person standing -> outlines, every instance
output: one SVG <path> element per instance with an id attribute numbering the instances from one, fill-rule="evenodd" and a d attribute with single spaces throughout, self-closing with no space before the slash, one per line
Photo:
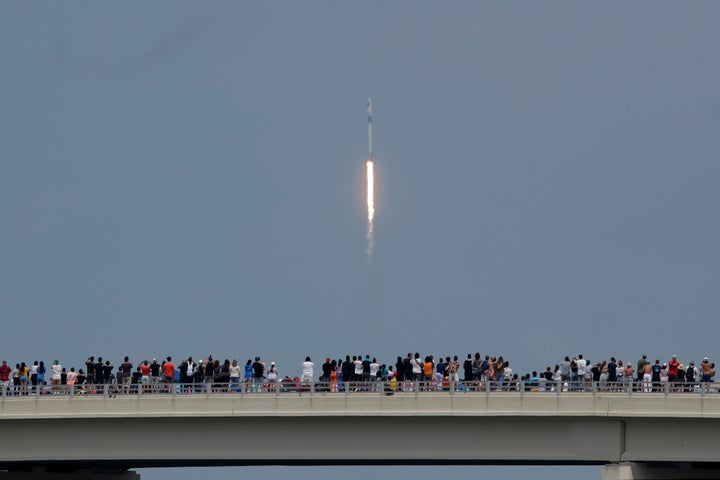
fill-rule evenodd
<path id="1" fill-rule="evenodd" d="M 571 390 L 575 391 L 579 389 L 579 378 L 577 362 L 577 357 L 573 357 L 570 363 L 571 377 Z"/>
<path id="2" fill-rule="evenodd" d="M 464 375 L 463 377 L 466 384 L 472 381 L 473 377 L 472 370 L 472 355 L 469 353 L 463 364 Z"/>
<path id="3" fill-rule="evenodd" d="M 633 384 L 635 380 L 635 371 L 633 366 L 631 362 L 628 362 L 625 366 L 623 370 L 624 381 L 625 385 L 624 384 L 625 389 L 629 389 L 629 391 L 633 391 Z"/>
<path id="4" fill-rule="evenodd" d="M 132 378 L 132 374 L 133 364 L 129 361 L 129 357 L 125 356 L 123 361 L 120 366 L 118 374 L 121 378 L 121 382 L 122 387 L 125 391 L 125 393 L 129 393 L 130 386 Z"/>
<path id="5" fill-rule="evenodd" d="M 102 357 L 98 357 L 96 362 L 93 365 L 95 384 L 101 384 L 105 383 L 103 364 Z"/>
<path id="6" fill-rule="evenodd" d="M 233 359 L 233 360 L 229 368 L 231 390 L 236 391 L 237 386 L 240 382 L 240 377 L 241 369 L 238 363 L 237 359 Z"/>
<path id="7" fill-rule="evenodd" d="M 342 392 L 351 387 L 353 380 L 353 375 L 354 365 L 351 360 L 349 355 L 346 355 L 345 360 L 341 365 L 342 387 Z"/>
<path id="8" fill-rule="evenodd" d="M 662 368 L 658 359 L 657 358 L 651 368 L 651 380 L 653 384 L 653 391 L 659 391 L 660 387 Z"/>
<path id="9" fill-rule="evenodd" d="M 405 380 L 405 369 L 403 360 L 401 356 L 398 356 L 395 364 L 396 378 L 397 382 L 404 382 Z"/>
<path id="10" fill-rule="evenodd" d="M 13 367 L 11 375 L 12 377 L 13 391 L 13 395 L 18 395 L 19 390 L 20 386 L 20 378 L 19 374 L 20 364 L 16 364 L 14 369 Z"/>
<path id="11" fill-rule="evenodd" d="M 680 364 L 677 358 L 677 355 L 673 355 L 671 359 L 668 363 L 668 382 L 673 383 L 678 382 L 678 368 Z"/>
<path id="12" fill-rule="evenodd" d="M 276 365 L 276 362 L 272 361 L 268 370 L 268 381 L 274 385 L 278 380 L 279 376 L 279 371 Z"/>
<path id="13" fill-rule="evenodd" d="M 264 372 L 265 368 L 264 363 L 261 362 L 259 356 L 256 356 L 253 365 L 252 363 L 253 375 L 253 391 L 257 392 L 261 391 L 261 389 L 264 383 Z"/>
<path id="14" fill-rule="evenodd" d="M 362 380 L 363 368 L 363 363 L 361 355 L 353 356 L 354 369 L 353 376 L 353 380 L 356 384 L 356 389 L 359 389 L 359 384 Z"/>
<path id="15" fill-rule="evenodd" d="M 712 381 L 712 377 L 714 373 L 712 365 L 706 356 L 701 363 L 701 382 L 706 384 L 711 382 Z M 709 389 L 707 385 L 704 388 Z"/>
<path id="16" fill-rule="evenodd" d="M 571 364 L 569 356 L 565 356 L 564 361 L 560 365 L 560 378 L 563 383 L 569 383 L 571 379 L 570 377 L 571 373 Z"/>
<path id="17" fill-rule="evenodd" d="M 638 382 L 643 381 L 644 381 L 645 367 L 647 365 L 650 363 L 647 359 L 647 355 L 643 354 L 640 360 L 638 360 L 636 369 Z"/>
<path id="18" fill-rule="evenodd" d="M 459 382 L 459 373 L 458 375 L 459 366 L 458 357 L 454 356 L 452 361 L 449 356 L 446 359 L 446 366 L 445 368 L 451 390 L 456 390 Z M 504 370 L 503 373 L 504 376 Z"/>
<path id="19" fill-rule="evenodd" d="M 0 392 L 3 397 L 7 395 L 9 389 L 10 383 L 10 377 L 12 370 L 7 364 L 7 360 L 3 360 L 0 366 L 0 386 L 1 392 Z"/>
<path id="20" fill-rule="evenodd" d="M 51 383 L 53 386 L 53 388 L 61 384 L 62 367 L 58 359 L 55 359 L 51 367 Z"/>
<path id="21" fill-rule="evenodd" d="M 611 385 L 611 391 L 618 387 L 614 384 L 616 384 L 618 380 L 618 373 L 617 375 L 618 366 L 615 357 L 611 357 L 610 361 L 607 365 L 607 380 Z"/>
<path id="22" fill-rule="evenodd" d="M 585 388 L 583 383 L 587 374 L 589 370 L 587 367 L 587 363 L 582 354 L 578 355 L 576 362 L 578 373 L 578 377 L 581 385 L 583 385 L 582 390 L 586 389 Z"/>
<path id="23" fill-rule="evenodd" d="M 175 376 L 175 366 L 170 356 L 168 356 L 166 360 L 162 365 L 162 369 L 164 381 L 168 386 L 168 392 L 171 392 L 172 386 L 174 382 Z"/>
<path id="24" fill-rule="evenodd" d="M 86 379 L 87 383 L 91 384 L 95 383 L 94 363 L 95 359 L 94 356 L 89 356 L 85 363 L 86 367 Z"/>
<path id="25" fill-rule="evenodd" d="M 426 356 L 422 365 L 422 379 L 424 383 L 424 390 L 431 390 L 433 387 L 433 380 L 434 364 L 435 364 L 433 356 L 429 355 L 430 356 Z"/>
<path id="26" fill-rule="evenodd" d="M 375 357 L 373 357 L 371 362 L 369 366 L 369 375 L 370 381 L 374 383 L 375 382 L 377 381 L 378 374 L 380 366 Z"/>
<path id="27" fill-rule="evenodd" d="M 113 376 L 112 371 L 114 367 L 109 360 L 106 360 L 105 363 L 102 368 L 103 374 L 103 379 L 105 384 L 111 384 L 113 379 Z"/>
<path id="28" fill-rule="evenodd" d="M 37 374 L 38 385 L 41 386 L 45 384 L 45 380 L 46 368 L 44 362 L 45 361 L 40 361 L 38 367 L 37 371 L 38 375 Z"/>
<path id="29" fill-rule="evenodd" d="M 624 391 L 625 373 L 625 367 L 622 360 L 617 361 L 616 371 L 617 385 L 616 387 L 618 391 Z"/>
<path id="30" fill-rule="evenodd" d="M 67 390 L 70 394 L 74 393 L 75 384 L 77 380 L 77 374 L 73 366 L 67 374 L 66 378 Z"/>
<path id="31" fill-rule="evenodd" d="M 186 371 L 186 379 L 185 383 L 191 384 L 194 383 L 195 373 L 197 365 L 194 361 L 192 356 L 189 356 L 185 363 L 187 364 Z"/>
<path id="32" fill-rule="evenodd" d="M 413 380 L 420 382 L 423 380 L 423 363 L 420 358 L 420 355 L 417 351 L 414 356 L 411 360 L 411 364 L 413 376 Z"/>
<path id="33" fill-rule="evenodd" d="M 652 392 L 652 365 L 648 362 L 644 364 L 642 373 L 643 383 L 643 392 Z"/>
<path id="34" fill-rule="evenodd" d="M 686 387 L 685 391 L 694 391 L 694 387 L 699 377 L 698 373 L 698 369 L 696 368 L 694 360 L 691 360 L 686 369 L 685 373 L 685 377 Z"/>
<path id="35" fill-rule="evenodd" d="M 304 384 L 312 384 L 314 381 L 314 364 L 308 355 L 305 360 L 301 365 L 302 369 L 301 382 Z M 362 365 L 362 362 L 359 363 Z"/>
<path id="36" fill-rule="evenodd" d="M 144 394 L 147 390 L 151 382 L 151 368 L 150 363 L 145 359 L 140 366 L 141 378 L 140 382 L 142 386 L 143 392 Z"/>
<path id="37" fill-rule="evenodd" d="M 327 357 L 325 362 L 322 366 L 322 381 L 325 382 L 329 382 L 330 380 L 330 376 L 332 368 L 331 365 L 331 358 Z"/>
<path id="38" fill-rule="evenodd" d="M 334 393 L 338 391 L 338 371 L 341 370 L 334 359 L 331 364 L 330 383 L 330 391 Z"/>
<path id="39" fill-rule="evenodd" d="M 37 387 L 38 383 L 38 370 L 39 366 L 37 360 L 35 360 L 30 368 L 30 383 L 33 387 Z"/>
<path id="40" fill-rule="evenodd" d="M 18 368 L 19 383 L 20 389 L 20 393 L 27 396 L 28 390 L 28 383 L 29 379 L 30 371 L 29 367 L 24 363 L 26 362 L 21 362 Z"/>
<path id="41" fill-rule="evenodd" d="M 151 381 L 153 385 L 157 385 L 153 388 L 157 391 L 160 391 L 158 386 L 161 382 L 161 374 L 160 376 L 161 365 L 157 361 L 155 357 L 150 365 L 151 373 Z"/>

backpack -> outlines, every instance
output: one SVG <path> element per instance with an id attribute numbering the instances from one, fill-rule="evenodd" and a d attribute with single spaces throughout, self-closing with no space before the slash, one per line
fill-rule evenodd
<path id="1" fill-rule="evenodd" d="M 695 373 L 695 367 L 691 366 L 689 366 L 685 373 L 685 380 L 688 382 L 693 382 L 696 380 L 694 379 Z"/>

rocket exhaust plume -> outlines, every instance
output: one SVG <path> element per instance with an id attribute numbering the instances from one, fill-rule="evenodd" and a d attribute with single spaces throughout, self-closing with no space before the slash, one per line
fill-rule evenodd
<path id="1" fill-rule="evenodd" d="M 374 215 L 375 211 L 374 206 L 374 166 L 373 161 L 369 159 L 366 163 L 367 171 L 367 197 L 368 217 L 368 221 L 367 242 L 368 240 L 367 250 L 368 262 L 372 261 L 372 253 L 374 245 Z"/>
<path id="2" fill-rule="evenodd" d="M 373 248 L 375 243 L 374 238 L 374 217 L 375 213 L 374 202 L 374 165 L 372 151 L 372 100 L 368 99 L 367 107 L 368 109 L 368 158 L 366 164 L 367 186 L 367 207 L 368 211 L 367 242 L 367 249 L 366 251 L 368 263 L 372 261 Z"/>

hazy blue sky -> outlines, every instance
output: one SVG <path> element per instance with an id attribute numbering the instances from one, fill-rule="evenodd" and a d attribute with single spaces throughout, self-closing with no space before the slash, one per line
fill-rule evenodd
<path id="1" fill-rule="evenodd" d="M 552 365 L 564 355 L 582 353 L 590 359 L 680 356 L 681 361 L 717 355 L 720 227 L 717 219 L 720 137 L 720 66 L 718 62 L 720 3 L 713 1 L 566 2 L 290 1 L 269 2 L 169 1 L 100 2 L 88 1 L 4 2 L 0 8 L 0 310 L 3 328 L 1 356 L 12 362 L 59 358 L 65 366 L 79 366 L 90 353 L 118 361 L 126 354 L 137 360 L 168 355 L 246 359 L 255 355 L 278 362 L 281 374 L 297 375 L 305 354 L 317 359 L 368 353 L 386 361 L 410 351 L 438 355 L 478 352 L 505 355 L 518 374 Z M 366 97 L 375 103 L 376 245 L 371 265 L 365 255 Z"/>

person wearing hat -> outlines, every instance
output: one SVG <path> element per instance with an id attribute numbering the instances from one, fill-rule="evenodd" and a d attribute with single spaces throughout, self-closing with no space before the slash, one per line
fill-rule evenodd
<path id="1" fill-rule="evenodd" d="M 321 381 L 329 383 L 332 370 L 331 361 L 330 357 L 327 357 L 325 361 L 322 366 L 322 377 Z"/>
<path id="2" fill-rule="evenodd" d="M 157 385 L 159 385 L 160 381 L 160 372 L 161 366 L 158 362 L 156 358 L 153 358 L 151 365 L 150 363 L 151 371 L 151 378 L 152 384 Z"/>
<path id="3" fill-rule="evenodd" d="M 55 359 L 52 365 L 51 370 L 51 381 L 52 385 L 60 385 L 61 381 L 62 367 L 58 359 Z"/>
<path id="4" fill-rule="evenodd" d="M 264 382 L 264 372 L 265 368 L 264 364 L 260 361 L 260 357 L 256 356 L 253 365 L 252 363 L 253 377 L 253 392 L 259 392 Z"/>
<path id="5" fill-rule="evenodd" d="M 681 362 L 678 366 L 677 380 L 678 384 L 674 387 L 673 391 L 680 392 L 684 391 L 685 373 L 685 367 Z"/>
<path id="6" fill-rule="evenodd" d="M 712 366 L 709 360 L 706 356 L 701 363 L 701 372 L 702 370 L 701 380 L 703 383 L 707 383 L 711 382 L 712 374 Z"/>
<path id="7" fill-rule="evenodd" d="M 278 379 L 279 371 L 276 365 L 276 362 L 272 361 L 268 370 L 268 375 L 267 373 L 268 381 L 273 384 L 278 381 L 276 380 Z"/>

